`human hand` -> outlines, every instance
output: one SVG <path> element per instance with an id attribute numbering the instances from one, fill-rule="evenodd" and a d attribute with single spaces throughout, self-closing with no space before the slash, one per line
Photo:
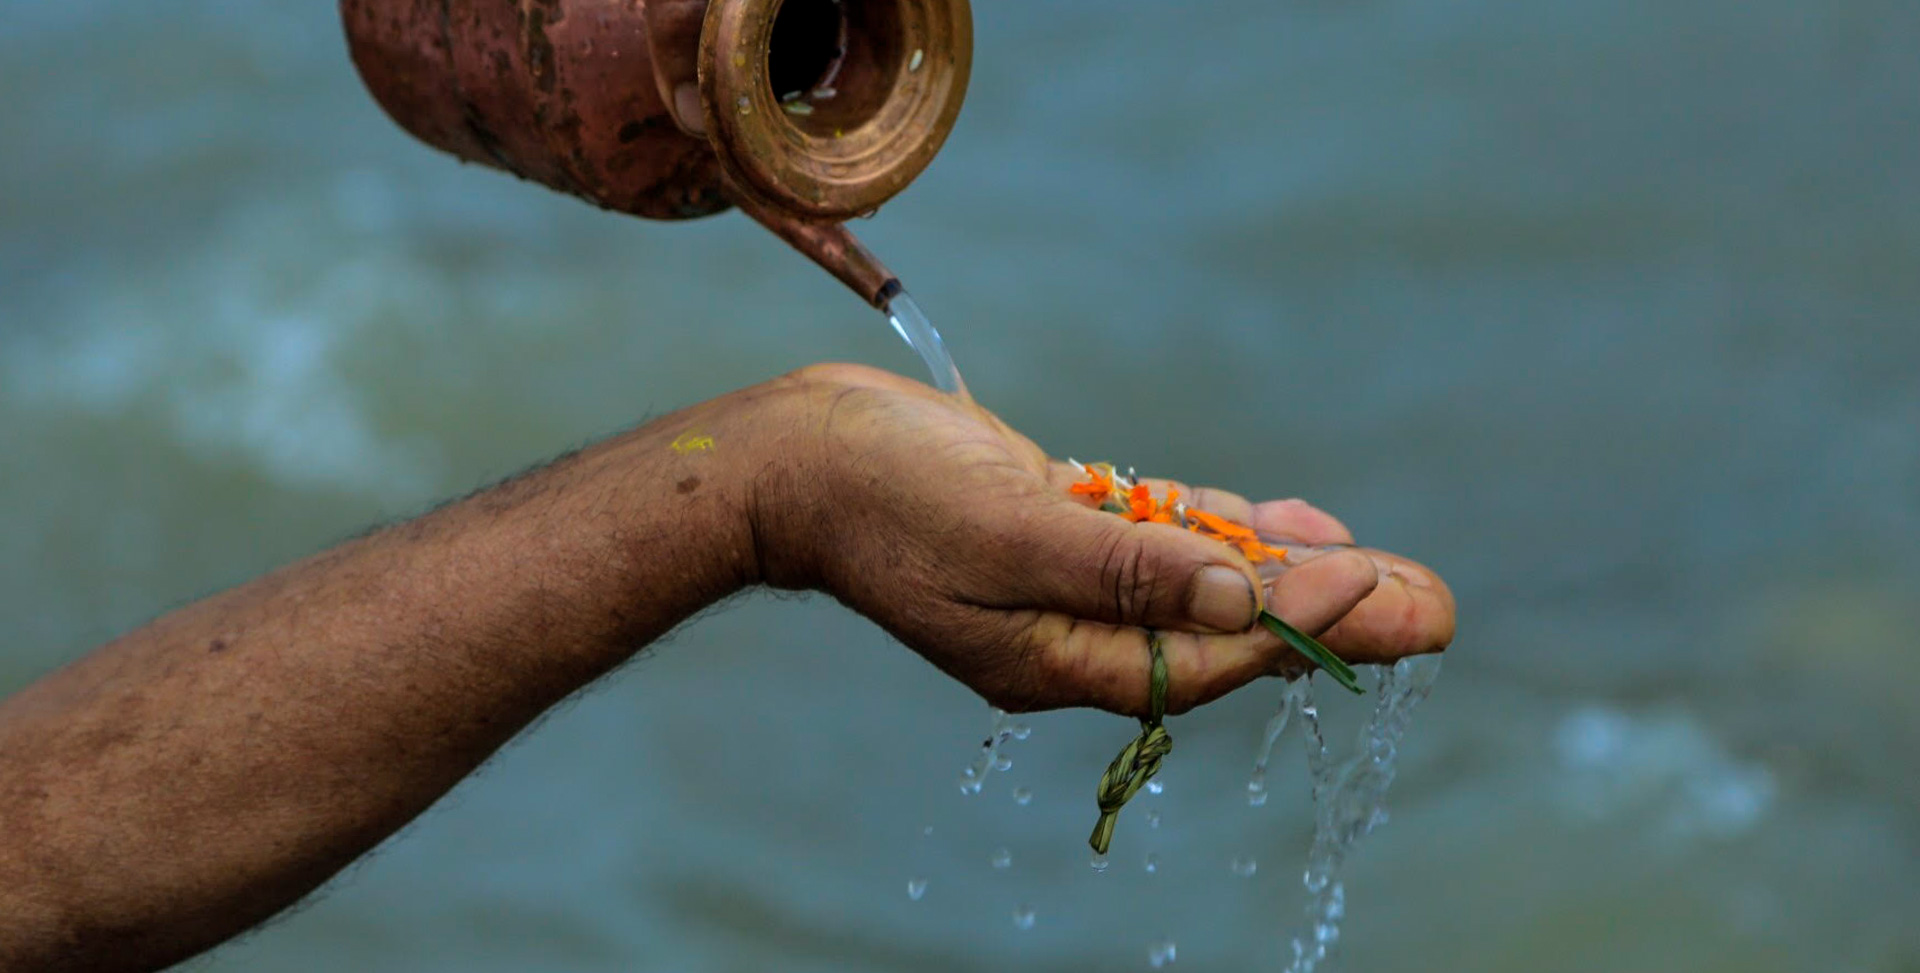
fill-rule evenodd
<path id="1" fill-rule="evenodd" d="M 1378 663 L 1446 648 L 1454 631 L 1454 600 L 1430 570 L 1396 555 L 1356 548 L 1345 526 L 1298 499 L 1255 504 L 1225 491 L 1179 487 L 1192 506 L 1253 526 L 1264 535 L 1302 545 L 1335 547 L 1277 573 L 1264 564 L 1260 572 L 1228 546 L 1170 525 L 1130 522 L 1071 499 L 1067 488 L 1083 471 L 1055 460 L 983 408 L 894 375 L 857 366 L 827 365 L 804 369 L 773 384 L 798 419 L 752 482 L 750 509 L 760 580 L 776 587 L 822 589 L 873 620 L 994 705 L 1015 711 L 1089 705 L 1136 716 L 1147 711 L 1149 657 L 1145 627 L 1161 630 L 1170 673 L 1169 710 L 1177 713 L 1212 700 L 1264 674 L 1301 671 L 1307 664 L 1275 637 L 1253 625 L 1262 604 L 1353 663 Z"/>

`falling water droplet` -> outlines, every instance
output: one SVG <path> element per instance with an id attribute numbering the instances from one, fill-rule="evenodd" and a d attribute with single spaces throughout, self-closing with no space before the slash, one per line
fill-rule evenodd
<path id="1" fill-rule="evenodd" d="M 911 57 L 909 67 L 910 74 L 916 72 L 922 67 L 925 53 L 923 49 L 915 49 Z"/>
<path id="2" fill-rule="evenodd" d="M 1012 855 L 1009 849 L 1003 847 L 996 850 L 990 858 L 990 865 L 997 870 L 1004 870 L 1012 866 Z"/>
<path id="3" fill-rule="evenodd" d="M 1145 789 L 1149 794 L 1158 795 L 1164 793 L 1164 784 L 1158 780 L 1154 779 L 1147 782 Z"/>
<path id="4" fill-rule="evenodd" d="M 1161 822 L 1161 814 L 1156 810 L 1148 810 L 1145 815 L 1145 822 L 1149 829 L 1159 829 Z"/>
<path id="5" fill-rule="evenodd" d="M 1229 868 L 1232 874 L 1242 878 L 1251 878 L 1257 871 L 1257 862 L 1252 856 L 1247 857 L 1236 857 L 1230 861 Z"/>
<path id="6" fill-rule="evenodd" d="M 1013 765 L 1011 758 L 1004 755 L 999 755 L 996 759 L 993 765 L 994 770 L 1000 772 L 1005 772 L 1011 769 Z"/>
<path id="7" fill-rule="evenodd" d="M 1150 944 L 1148 948 L 1148 962 L 1152 968 L 1159 969 L 1171 964 L 1177 959 L 1177 945 L 1170 939 Z"/>
<path id="8" fill-rule="evenodd" d="M 1024 806 L 1029 805 L 1033 798 L 1033 793 L 1029 788 L 1023 787 L 1015 787 L 1012 792 L 1012 798 L 1017 805 Z"/>
<path id="9" fill-rule="evenodd" d="M 1016 723 L 1011 728 L 1011 734 L 1014 739 L 1023 741 L 1029 738 L 1032 731 L 1030 725 L 1023 723 Z"/>
<path id="10" fill-rule="evenodd" d="M 1246 783 L 1248 805 L 1255 807 L 1263 806 L 1267 802 L 1268 796 L 1264 770 L 1260 769 L 1255 771 Z"/>
<path id="11" fill-rule="evenodd" d="M 1012 915 L 1013 925 L 1020 930 L 1028 930 L 1034 927 L 1036 916 L 1035 909 L 1029 905 L 1022 904 L 1016 908 Z"/>
<path id="12" fill-rule="evenodd" d="M 1094 871 L 1103 873 L 1108 870 L 1110 863 L 1109 857 L 1106 854 L 1094 853 L 1090 860 L 1090 866 Z"/>
<path id="13" fill-rule="evenodd" d="M 928 880 L 924 878 L 911 878 L 907 884 L 907 894 L 911 901 L 920 901 L 924 896 L 928 887 Z"/>
<path id="14" fill-rule="evenodd" d="M 924 826 L 921 833 L 923 838 L 931 838 L 934 833 L 934 826 L 930 824 Z"/>
<path id="15" fill-rule="evenodd" d="M 1156 874 L 1159 866 L 1159 859 L 1156 853 L 1148 853 L 1145 857 L 1143 864 L 1144 871 L 1149 874 Z"/>
<path id="16" fill-rule="evenodd" d="M 1439 656 L 1408 659 L 1381 671 L 1373 713 L 1361 730 L 1357 754 L 1336 762 L 1329 753 L 1312 697 L 1311 678 L 1298 679 L 1288 692 L 1299 704 L 1296 711 L 1303 725 L 1315 815 L 1315 831 L 1302 881 L 1309 895 L 1304 933 L 1291 936 L 1294 958 L 1287 973 L 1315 973 L 1341 938 L 1340 923 L 1345 914 L 1344 888 L 1335 879 L 1352 845 L 1380 823 L 1386 794 L 1396 775 L 1396 756 L 1413 710 L 1430 692 L 1439 671 Z"/>

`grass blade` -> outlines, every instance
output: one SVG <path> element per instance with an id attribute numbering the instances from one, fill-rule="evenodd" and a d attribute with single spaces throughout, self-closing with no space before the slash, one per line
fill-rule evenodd
<path id="1" fill-rule="evenodd" d="M 1314 638 L 1299 630 L 1270 612 L 1262 610 L 1260 617 L 1261 624 L 1295 650 L 1315 663 L 1343 687 L 1356 694 L 1364 694 L 1365 690 L 1360 687 L 1354 670 Z"/>

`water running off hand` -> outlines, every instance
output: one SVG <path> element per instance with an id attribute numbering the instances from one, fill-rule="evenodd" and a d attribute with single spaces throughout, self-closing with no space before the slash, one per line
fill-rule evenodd
<path id="1" fill-rule="evenodd" d="M 932 383 L 942 391 L 968 398 L 964 383 L 940 335 L 910 295 L 901 290 L 888 300 L 885 310 L 894 329 L 907 344 L 921 356 L 929 369 Z"/>
<path id="2" fill-rule="evenodd" d="M 1358 752 L 1344 762 L 1333 761 L 1323 735 L 1309 677 L 1292 682 L 1273 721 L 1269 724 L 1249 787 L 1250 803 L 1262 804 L 1265 790 L 1265 770 L 1273 744 L 1294 716 L 1302 723 L 1315 812 L 1315 831 L 1303 879 L 1309 898 L 1306 908 L 1307 933 L 1292 939 L 1293 958 L 1287 973 L 1314 973 L 1338 940 L 1345 911 L 1344 887 L 1336 878 L 1352 845 L 1386 820 L 1383 802 L 1397 772 L 1398 745 L 1408 726 L 1412 711 L 1430 692 L 1440 670 L 1440 655 L 1410 657 L 1381 672 L 1375 708 L 1359 735 Z"/>

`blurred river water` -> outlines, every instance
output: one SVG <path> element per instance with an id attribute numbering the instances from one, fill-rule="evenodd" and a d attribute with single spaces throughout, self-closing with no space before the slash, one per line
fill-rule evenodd
<path id="1" fill-rule="evenodd" d="M 1346 518 L 1364 540 L 1435 564 L 1460 596 L 1462 626 L 1445 678 L 1413 721 L 1386 825 L 1349 862 L 1341 968 L 1356 970 L 1920 972 L 1920 447 L 1920 7 L 1908 1 L 1214 0 L 1196 3 L 977 3 L 977 74 L 959 129 L 926 176 L 862 229 L 940 326 L 976 397 L 1050 449 L 1266 496 L 1306 496 Z M 426 150 L 393 127 L 358 86 L 328 2 L 14 0 L 0 29 L 0 692 L 174 606 L 661 412 L 819 360 L 854 360 L 921 374 L 883 320 L 738 214 L 677 226 L 627 220 Z M 194 965 L 203 971 L 953 971 L 1136 969 L 1171 940 L 1182 970 L 1281 970 L 1299 912 L 1310 819 L 1299 741 L 1283 740 L 1256 808 L 1244 783 L 1280 686 L 1262 683 L 1172 724 L 1180 748 L 1124 819 L 1105 875 L 1086 867 L 1094 782 L 1132 724 L 1084 711 L 1039 715 L 979 796 L 953 786 L 989 724 L 980 701 L 830 601 L 757 599 L 709 615 L 546 720 L 315 903 Z M 1348 740 L 1366 704 L 1326 700 L 1335 741 Z"/>

